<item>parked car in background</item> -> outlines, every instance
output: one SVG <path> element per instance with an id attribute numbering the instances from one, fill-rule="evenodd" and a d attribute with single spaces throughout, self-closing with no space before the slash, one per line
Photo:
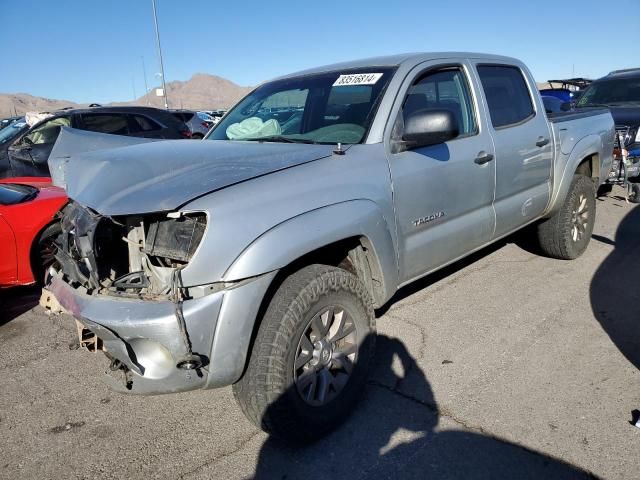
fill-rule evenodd
<path id="1" fill-rule="evenodd" d="M 541 95 L 554 97 L 559 99 L 563 102 L 575 103 L 583 91 L 592 81 L 592 80 L 584 78 L 570 78 L 572 79 L 548 80 L 549 86 L 548 88 L 541 88 L 540 91 Z M 555 87 L 554 84 L 561 85 L 560 87 Z"/>
<path id="2" fill-rule="evenodd" d="M 620 145 L 616 137 L 616 146 L 628 150 L 628 166 L 627 171 L 631 184 L 631 194 L 629 199 L 636 203 L 640 203 L 640 68 L 633 68 L 613 71 L 607 75 L 593 82 L 585 91 L 576 105 L 577 109 L 605 106 L 609 108 L 614 119 L 616 131 L 623 139 L 623 145 Z M 611 172 L 611 180 L 615 182 L 621 158 L 621 153 L 618 149 Z M 602 189 L 605 194 L 611 187 Z"/>
<path id="3" fill-rule="evenodd" d="M 51 162 L 53 171 L 63 176 L 71 200 L 63 212 L 58 268 L 51 268 L 46 288 L 83 325 L 82 338 L 103 346 L 111 365 L 110 386 L 124 393 L 157 394 L 230 385 L 247 418 L 274 435 L 295 442 L 316 439 L 341 423 L 354 407 L 364 387 L 375 349 L 375 308 L 383 306 L 403 286 L 531 224 L 530 234 L 546 255 L 564 260 L 579 257 L 589 245 L 596 214 L 595 188 L 604 180 L 612 161 L 614 124 L 606 108 L 547 116 L 530 71 L 517 59 L 484 54 L 422 54 L 389 56 L 331 65 L 293 74 L 260 85 L 229 111 L 201 142 L 154 142 L 84 153 L 80 138 L 74 138 L 65 153 L 65 138 L 61 138 Z M 95 139 L 87 139 L 85 147 L 90 150 Z M 95 169 L 96 161 L 110 168 Z"/>
<path id="4" fill-rule="evenodd" d="M 190 137 L 190 132 L 186 125 L 165 110 L 147 107 L 95 107 L 79 109 L 66 109 L 53 112 L 51 116 L 37 123 L 27 130 L 23 131 L 0 151 L 0 178 L 6 178 L 23 176 L 36 177 L 49 177 L 47 161 L 62 126 L 101 133 L 159 139 L 181 139 Z"/>
<path id="5" fill-rule="evenodd" d="M 203 112 L 207 114 L 212 118 L 214 125 L 218 123 L 222 117 L 226 114 L 227 110 L 225 109 L 216 109 L 218 110 L 212 110 Z"/>
<path id="6" fill-rule="evenodd" d="M 1 247 L 0 262 L 0 288 L 43 282 L 45 269 L 54 262 L 55 245 L 54 240 L 60 232 L 60 225 L 55 216 L 60 209 L 67 201 L 66 193 L 60 188 L 52 186 L 46 178 L 14 178 L 0 180 L 0 243 Z"/>
<path id="7" fill-rule="evenodd" d="M 4 118 L 0 120 L 0 130 L 1 130 L 10 125 L 21 120 L 24 117 L 18 116 L 14 116 L 12 117 Z"/>
<path id="8" fill-rule="evenodd" d="M 5 145 L 10 143 L 14 138 L 23 133 L 29 128 L 27 124 L 24 120 L 24 117 L 20 117 L 18 120 L 9 124 L 0 130 L 0 145 Z"/>
<path id="9" fill-rule="evenodd" d="M 178 110 L 170 110 L 171 114 L 178 119 L 186 124 L 191 133 L 191 138 L 196 139 L 202 139 L 215 123 L 211 116 L 204 112 L 182 109 Z"/>
<path id="10" fill-rule="evenodd" d="M 15 122 L 8 126 L 0 130 L 0 178 L 12 176 L 9 169 L 8 150 L 11 145 L 16 138 L 30 129 L 25 120 Z"/>
<path id="11" fill-rule="evenodd" d="M 542 95 L 541 98 L 543 102 L 545 108 L 545 112 L 548 114 L 558 113 L 570 110 L 570 103 L 564 101 L 556 97 L 552 96 Z"/>

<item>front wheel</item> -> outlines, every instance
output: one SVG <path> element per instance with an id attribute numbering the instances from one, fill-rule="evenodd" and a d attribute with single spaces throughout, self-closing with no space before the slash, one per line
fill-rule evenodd
<path id="1" fill-rule="evenodd" d="M 589 243 L 594 226 L 596 210 L 595 191 L 594 183 L 590 177 L 576 174 L 573 178 L 568 194 L 559 210 L 551 217 L 540 223 L 537 227 L 537 235 L 539 246 L 545 254 L 551 257 L 561 259 L 574 259 L 580 256 L 586 249 Z"/>
<path id="2" fill-rule="evenodd" d="M 62 231 L 60 222 L 56 221 L 43 230 L 32 246 L 31 259 L 32 272 L 35 280 L 38 285 L 43 285 L 45 274 L 48 268 L 56 262 L 55 255 L 57 248 L 55 241 Z"/>
<path id="3" fill-rule="evenodd" d="M 233 387 L 234 395 L 244 414 L 255 424 L 268 433 L 289 442 L 307 442 L 317 439 L 340 425 L 352 411 L 364 387 L 370 362 L 374 353 L 375 321 L 371 299 L 362 282 L 354 275 L 342 269 L 321 265 L 311 265 L 300 270 L 285 279 L 274 295 L 261 322 L 245 374 Z"/>

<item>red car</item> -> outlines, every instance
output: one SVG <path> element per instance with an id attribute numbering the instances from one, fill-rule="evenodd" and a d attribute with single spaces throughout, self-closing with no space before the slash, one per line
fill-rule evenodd
<path id="1" fill-rule="evenodd" d="M 0 288 L 18 285 L 24 285 L 43 280 L 46 268 L 53 262 L 55 249 L 53 241 L 60 232 L 59 223 L 55 221 L 55 214 L 68 202 L 64 190 L 51 185 L 51 179 L 39 177 L 19 177 L 0 180 Z"/>

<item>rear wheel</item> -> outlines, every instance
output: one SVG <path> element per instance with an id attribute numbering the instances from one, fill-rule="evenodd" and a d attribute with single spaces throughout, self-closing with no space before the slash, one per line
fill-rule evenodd
<path id="1" fill-rule="evenodd" d="M 551 217 L 545 220 L 537 226 L 537 234 L 539 246 L 545 254 L 551 257 L 561 259 L 575 259 L 585 251 L 589 243 L 594 225 L 596 211 L 595 188 L 592 179 L 583 175 L 574 175 L 568 194 L 559 210 Z"/>
<path id="2" fill-rule="evenodd" d="M 271 300 L 260 326 L 246 372 L 240 381 L 233 386 L 233 392 L 245 415 L 255 424 L 270 434 L 289 442 L 307 442 L 318 438 L 335 428 L 349 415 L 363 390 L 374 349 L 375 322 L 371 299 L 362 282 L 354 275 L 342 269 L 320 265 L 310 265 L 293 274 L 284 281 Z"/>

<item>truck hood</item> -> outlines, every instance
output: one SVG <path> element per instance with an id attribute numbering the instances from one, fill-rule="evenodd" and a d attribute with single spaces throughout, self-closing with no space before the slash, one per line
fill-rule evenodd
<path id="1" fill-rule="evenodd" d="M 174 210 L 197 197 L 222 188 L 260 176 L 323 158 L 332 154 L 333 145 L 269 143 L 205 140 L 165 140 L 161 141 L 101 134 L 63 128 L 50 157 L 49 164 L 54 184 L 65 188 L 69 197 L 103 215 L 122 215 Z"/>

